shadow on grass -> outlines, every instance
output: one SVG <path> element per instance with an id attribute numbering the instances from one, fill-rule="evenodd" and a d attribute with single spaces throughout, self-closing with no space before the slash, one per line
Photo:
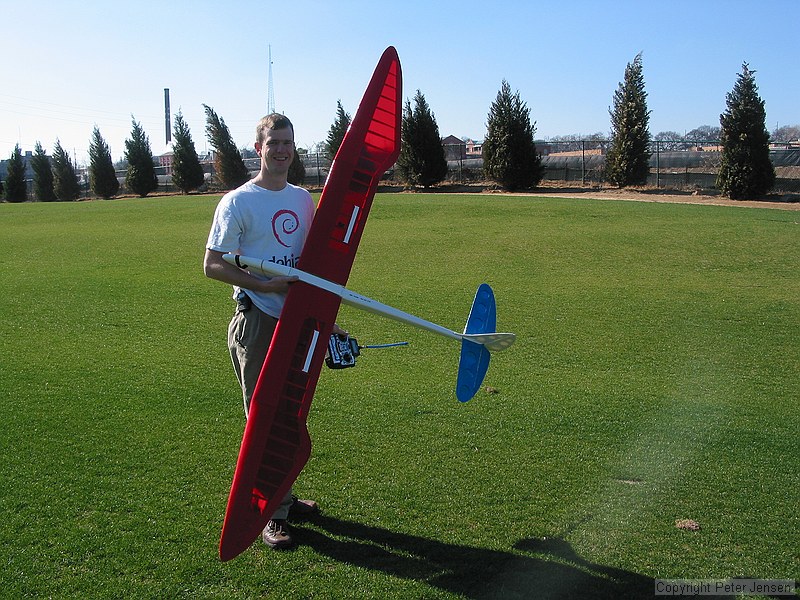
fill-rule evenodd
<path id="1" fill-rule="evenodd" d="M 432 539 L 392 532 L 385 529 L 318 515 L 310 522 L 294 527 L 298 541 L 321 554 L 350 565 L 382 572 L 395 577 L 424 582 L 434 587 L 472 599 L 497 598 L 539 598 L 543 599 L 574 598 L 608 599 L 653 597 L 655 583 L 652 578 L 610 567 L 594 564 L 578 556 L 566 541 L 558 539 L 524 539 L 515 544 L 513 550 L 503 551 L 444 543 Z"/>

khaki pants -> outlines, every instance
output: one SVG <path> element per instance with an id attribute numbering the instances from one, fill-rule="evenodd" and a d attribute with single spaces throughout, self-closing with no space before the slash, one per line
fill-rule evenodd
<path id="1" fill-rule="evenodd" d="M 264 313 L 253 305 L 247 310 L 235 313 L 229 324 L 228 333 L 228 345 L 234 369 L 242 390 L 245 416 L 247 416 L 251 399 L 273 335 L 277 324 L 277 319 Z M 271 519 L 286 519 L 292 502 L 292 494 L 291 489 Z"/>

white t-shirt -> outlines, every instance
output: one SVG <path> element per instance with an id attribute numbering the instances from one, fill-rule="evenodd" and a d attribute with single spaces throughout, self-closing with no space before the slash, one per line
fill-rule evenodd
<path id="1" fill-rule="evenodd" d="M 224 195 L 216 208 L 207 244 L 208 249 L 226 253 L 235 253 L 295 267 L 299 259 L 313 219 L 315 206 L 309 192 L 302 188 L 289 184 L 281 191 L 273 191 L 262 188 L 252 182 L 248 182 Z M 264 312 L 276 318 L 280 316 L 286 294 L 257 292 L 246 290 L 255 305 Z M 268 276 L 253 272 L 252 276 L 268 281 Z M 234 297 L 241 291 L 234 286 Z"/>

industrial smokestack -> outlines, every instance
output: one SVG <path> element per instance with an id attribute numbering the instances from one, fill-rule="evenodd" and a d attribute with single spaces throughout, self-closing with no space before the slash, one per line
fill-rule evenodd
<path id="1" fill-rule="evenodd" d="M 169 144 L 171 141 L 171 119 L 170 108 L 169 89 L 165 87 L 164 91 L 165 113 L 165 130 L 166 144 Z"/>

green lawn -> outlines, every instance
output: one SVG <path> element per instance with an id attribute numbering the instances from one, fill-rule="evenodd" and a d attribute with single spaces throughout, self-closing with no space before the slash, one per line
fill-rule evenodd
<path id="1" fill-rule="evenodd" d="M 455 330 L 462 328 L 475 290 L 483 280 L 495 287 L 499 329 L 517 333 L 517 345 L 494 356 L 485 385 L 492 387 L 464 405 L 454 397 L 457 343 L 344 306 L 338 320 L 364 344 L 408 340 L 410 347 L 364 351 L 355 369 L 323 372 L 309 420 L 315 450 L 295 489 L 321 502 L 324 516 L 294 529 L 302 545 L 291 552 L 272 552 L 259 543 L 229 564 L 217 560 L 217 542 L 243 426 L 240 396 L 225 348 L 225 331 L 233 306 L 227 287 L 203 277 L 200 260 L 217 195 L 68 203 L 0 205 L 0 315 L 0 596 L 12 598 L 587 598 L 652 597 L 655 579 L 800 578 L 800 270 L 800 214 L 794 211 L 525 197 L 378 194 L 348 286 L 361 293 Z M 676 519 L 694 519 L 702 528 L 695 532 L 675 528 Z"/>

